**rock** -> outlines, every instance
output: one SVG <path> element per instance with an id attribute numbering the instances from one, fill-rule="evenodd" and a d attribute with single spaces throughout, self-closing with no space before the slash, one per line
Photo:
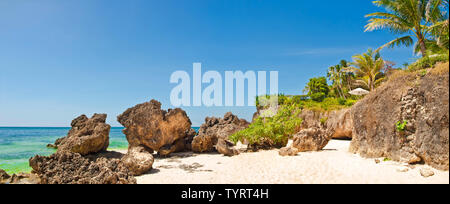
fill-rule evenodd
<path id="1" fill-rule="evenodd" d="M 329 112 L 327 118 L 326 125 L 327 131 L 331 134 L 333 139 L 343 139 L 350 140 L 352 139 L 353 129 L 353 121 L 351 117 L 351 109 L 341 109 L 343 110 Z"/>
<path id="2" fill-rule="evenodd" d="M 10 179 L 9 183 L 12 184 L 39 184 L 40 182 L 40 180 L 38 176 L 34 174 L 26 173 L 20 173 L 18 174 L 13 174 Z"/>
<path id="3" fill-rule="evenodd" d="M 198 135 L 193 138 L 192 145 L 192 150 L 199 153 L 206 152 L 211 152 L 216 150 L 216 146 L 220 138 L 227 141 L 230 136 L 235 133 L 248 127 L 249 123 L 245 120 L 241 119 L 229 112 L 222 118 L 209 117 L 205 119 L 205 123 L 201 125 Z M 226 147 L 222 144 L 218 147 Z M 226 152 L 229 150 L 221 149 Z"/>
<path id="4" fill-rule="evenodd" d="M 239 155 L 240 153 L 238 150 L 233 148 L 235 146 L 232 142 L 222 139 L 218 139 L 218 141 L 216 145 L 216 149 L 219 153 L 224 155 L 227 156 L 232 156 Z"/>
<path id="5" fill-rule="evenodd" d="M 411 164 L 422 162 L 438 169 L 445 170 L 449 170 L 449 76 L 448 72 L 440 74 L 428 74 L 422 78 L 417 78 L 415 73 L 398 72 L 400 73 L 394 76 L 352 107 L 351 112 L 353 123 L 353 137 L 350 148 L 351 152 L 360 154 L 361 156 L 370 158 L 379 157 L 388 157 L 395 161 L 404 162 Z M 403 131 L 398 131 L 396 127 L 397 122 L 407 121 L 407 128 Z"/>
<path id="6" fill-rule="evenodd" d="M 92 118 L 88 118 L 84 115 L 80 116 L 72 121 L 72 127 L 68 134 L 65 138 L 61 138 L 56 141 L 54 145 L 50 145 L 50 147 L 57 147 L 59 151 L 69 151 L 83 155 L 85 155 L 106 151 L 109 145 L 109 139 L 110 125 L 106 124 L 106 114 L 94 114 Z"/>
<path id="7" fill-rule="evenodd" d="M 122 163 L 130 170 L 133 176 L 138 176 L 146 173 L 152 169 L 152 167 L 154 160 L 153 155 L 147 151 L 144 147 L 133 147 L 129 149 L 127 154 L 121 159 Z"/>
<path id="8" fill-rule="evenodd" d="M 313 151 L 319 151 L 323 149 L 328 143 L 331 139 L 331 138 L 324 130 L 317 128 L 311 128 L 309 129 L 305 129 L 294 135 L 294 138 L 293 147 L 297 148 L 300 152 Z"/>
<path id="9" fill-rule="evenodd" d="M 122 164 L 120 158 L 121 154 L 106 153 L 94 155 L 82 156 L 81 154 L 68 151 L 60 151 L 50 156 L 37 156 L 30 158 L 29 163 L 33 170 L 32 173 L 37 175 L 40 180 L 40 184 L 135 184 L 136 180 L 126 166 Z"/>
<path id="10" fill-rule="evenodd" d="M 191 128 L 191 122 L 185 111 L 178 108 L 177 109 L 161 110 L 161 103 L 153 99 L 152 101 L 137 105 L 127 110 L 122 114 L 118 116 L 118 122 L 122 124 L 125 128 L 123 132 L 126 136 L 130 147 L 144 146 L 148 149 L 152 149 L 161 154 L 160 150 L 162 150 L 164 155 L 170 154 L 172 151 L 179 150 L 179 148 L 171 146 L 179 144 L 187 138 Z"/>
<path id="11" fill-rule="evenodd" d="M 420 172 L 421 176 L 422 176 L 426 178 L 430 177 L 435 175 L 435 173 L 431 170 L 427 168 L 422 168 L 421 170 L 420 168 Z"/>
<path id="12" fill-rule="evenodd" d="M 409 171 L 409 168 L 407 167 L 399 167 L 398 169 L 397 167 L 397 172 L 399 172 L 404 173 Z"/>
<path id="13" fill-rule="evenodd" d="M 376 164 L 379 164 L 381 161 L 378 159 L 376 159 L 374 160 Z"/>
<path id="14" fill-rule="evenodd" d="M 293 147 L 284 147 L 279 150 L 279 155 L 282 156 L 296 156 L 298 154 L 299 150 L 297 148 Z"/>
<path id="15" fill-rule="evenodd" d="M 0 169 L 0 184 L 1 184 L 9 183 L 9 179 L 12 177 L 8 174 L 7 173 L 7 172 L 2 169 Z"/>

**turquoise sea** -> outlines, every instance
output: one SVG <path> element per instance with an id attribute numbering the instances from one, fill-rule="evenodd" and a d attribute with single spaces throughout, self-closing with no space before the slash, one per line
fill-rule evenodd
<path id="1" fill-rule="evenodd" d="M 66 136 L 70 128 L 60 128 L 38 127 L 0 127 L 0 169 L 5 169 L 9 174 L 23 172 L 30 172 L 31 170 L 28 164 L 28 159 L 36 155 L 40 155 L 47 156 L 53 154 L 56 150 L 45 147 L 47 144 L 52 143 L 58 138 Z M 122 132 L 123 128 L 121 127 L 112 127 L 110 133 L 110 142 L 109 149 L 128 149 L 128 143 L 125 136 Z M 199 128 L 193 128 L 197 130 Z"/>

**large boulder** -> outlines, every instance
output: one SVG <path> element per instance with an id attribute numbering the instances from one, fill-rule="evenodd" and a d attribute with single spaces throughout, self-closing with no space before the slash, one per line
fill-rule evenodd
<path id="1" fill-rule="evenodd" d="M 330 111 L 327 112 L 314 110 L 304 109 L 299 116 L 303 121 L 301 127 L 302 129 L 317 128 L 321 128 L 325 130 L 330 134 L 333 139 L 348 139 L 348 140 L 352 139 L 353 121 L 351 115 L 351 109 L 345 109 Z"/>
<path id="2" fill-rule="evenodd" d="M 331 134 L 327 134 L 326 131 L 319 128 L 311 128 L 309 129 L 305 129 L 294 135 L 293 147 L 297 149 L 300 152 L 315 151 L 319 151 L 323 149 L 328 143 L 331 139 Z"/>
<path id="3" fill-rule="evenodd" d="M 177 109 L 161 110 L 161 103 L 153 99 L 152 101 L 137 105 L 127 110 L 122 114 L 118 116 L 118 122 L 122 124 L 125 128 L 123 132 L 126 136 L 130 147 L 143 146 L 152 151 L 156 151 L 164 155 L 169 154 L 173 151 L 180 149 L 172 146 L 180 145 L 184 141 L 191 129 L 191 122 L 185 111 L 178 108 Z"/>
<path id="4" fill-rule="evenodd" d="M 109 139 L 110 125 L 106 124 L 107 114 L 95 114 L 89 119 L 86 115 L 82 115 L 73 120 L 71 124 L 72 127 L 66 137 L 56 140 L 54 147 L 58 147 L 58 151 L 68 151 L 85 155 L 106 151 L 109 145 Z"/>
<path id="5" fill-rule="evenodd" d="M 133 147 L 129 149 L 127 154 L 121 159 L 122 163 L 127 167 L 134 176 L 138 176 L 146 173 L 152 169 L 152 167 L 154 160 L 153 155 L 147 151 L 144 147 L 138 146 L 140 147 Z"/>
<path id="6" fill-rule="evenodd" d="M 341 139 L 350 140 L 352 139 L 353 129 L 353 121 L 351 115 L 351 109 L 341 109 L 343 110 L 332 111 L 328 113 L 326 118 L 322 118 L 322 121 L 325 121 L 326 125 L 327 132 L 329 132 L 330 133 L 332 138 L 335 139 Z"/>
<path id="7" fill-rule="evenodd" d="M 192 145 L 192 150 L 195 152 L 211 152 L 217 150 L 217 146 L 219 139 L 223 140 L 219 145 L 219 150 L 228 155 L 233 152 L 234 156 L 237 152 L 231 149 L 230 150 L 231 146 L 229 142 L 227 142 L 229 137 L 233 134 L 248 127 L 249 123 L 245 120 L 241 119 L 229 112 L 225 114 L 224 118 L 207 117 L 204 124 L 201 125 L 198 135 L 193 138 Z"/>
<path id="8" fill-rule="evenodd" d="M 350 151 L 366 157 L 387 157 L 396 161 L 412 163 L 423 162 L 439 169 L 448 170 L 449 166 L 449 85 L 448 62 L 442 72 L 436 73 L 432 70 L 424 76 L 421 74 L 401 72 L 396 73 L 384 84 L 353 106 L 351 113 L 354 125 L 353 132 L 353 139 L 351 144 Z"/>
<path id="9" fill-rule="evenodd" d="M 39 176 L 41 184 L 135 184 L 136 180 L 132 175 L 128 168 L 120 161 L 121 154 L 105 153 L 95 155 L 83 156 L 81 154 L 68 151 L 60 151 L 50 156 L 37 156 L 30 158 L 29 163 L 33 170 L 32 173 Z"/>

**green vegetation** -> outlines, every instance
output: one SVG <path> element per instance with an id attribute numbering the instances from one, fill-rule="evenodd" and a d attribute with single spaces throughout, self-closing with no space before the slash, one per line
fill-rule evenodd
<path id="1" fill-rule="evenodd" d="M 384 158 L 383 161 L 385 162 L 392 161 L 390 158 Z"/>
<path id="2" fill-rule="evenodd" d="M 282 147 L 286 145 L 289 139 L 299 128 L 302 122 L 302 119 L 298 117 L 301 111 L 300 109 L 293 105 L 285 105 L 280 108 L 277 114 L 273 117 L 269 117 L 265 118 L 259 117 L 246 129 L 236 133 L 230 136 L 230 140 L 234 142 L 243 141 L 247 141 L 251 146 L 264 147 Z"/>
<path id="3" fill-rule="evenodd" d="M 408 68 L 409 71 L 415 71 L 423 69 L 430 68 L 434 67 L 437 63 L 442 62 L 448 62 L 449 60 L 449 52 L 442 54 L 436 54 L 428 56 L 426 56 L 417 60 L 415 63 L 411 64 Z"/>
<path id="4" fill-rule="evenodd" d="M 319 102 L 323 101 L 328 95 L 330 90 L 328 85 L 327 83 L 327 79 L 324 77 L 319 77 L 317 78 L 311 78 L 309 82 L 306 87 L 305 86 L 304 92 L 307 92 L 307 95 L 313 100 Z"/>
<path id="5" fill-rule="evenodd" d="M 427 42 L 432 41 L 426 38 L 430 36 L 432 30 L 431 26 L 441 21 L 445 18 L 445 13 L 440 9 L 443 4 L 448 3 L 448 0 L 443 1 L 441 0 L 379 0 L 373 2 L 376 6 L 385 8 L 386 12 L 378 12 L 366 15 L 371 18 L 366 26 L 366 31 L 372 31 L 386 28 L 395 35 L 402 34 L 406 34 L 406 36 L 400 37 L 380 47 L 380 49 L 387 47 L 393 48 L 393 47 L 402 45 L 409 46 L 414 45 L 414 37 L 417 42 L 416 46 L 419 48 L 420 52 L 424 57 L 427 53 Z"/>
<path id="6" fill-rule="evenodd" d="M 406 128 L 406 125 L 409 123 L 405 120 L 401 121 L 398 121 L 396 124 L 396 128 L 398 132 L 404 132 Z"/>
<path id="7" fill-rule="evenodd" d="M 353 58 L 354 62 L 351 63 L 353 66 L 346 68 L 354 73 L 360 78 L 356 80 L 358 84 L 372 91 L 379 85 L 383 78 L 381 70 L 386 66 L 385 62 L 380 56 L 379 52 L 374 51 L 370 48 L 367 53 L 356 55 Z"/>

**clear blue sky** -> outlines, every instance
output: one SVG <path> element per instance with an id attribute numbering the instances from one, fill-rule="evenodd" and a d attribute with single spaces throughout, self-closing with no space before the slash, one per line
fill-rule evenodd
<path id="1" fill-rule="evenodd" d="M 288 94 L 300 94 L 309 78 L 324 75 L 328 67 L 337 63 L 342 59 L 350 60 L 352 55 L 366 51 L 369 47 L 376 48 L 395 37 L 384 31 L 363 33 L 367 20 L 363 15 L 380 10 L 370 0 L 318 1 L 286 0 L 143 0 L 123 1 L 119 0 L 1 0 L 0 5 L 0 126 L 68 126 L 73 118 L 81 114 L 108 113 L 110 124 L 117 127 L 116 116 L 131 106 L 154 98 L 160 100 L 165 108 L 170 108 L 170 91 L 176 85 L 168 83 L 172 71 L 183 70 L 191 72 L 193 62 L 203 62 L 203 70 L 279 70 L 279 91 Z M 241 117 L 250 119 L 255 108 L 207 108 L 185 108 L 195 126 L 201 124 L 206 116 L 221 116 L 227 111 L 232 111 Z M 411 48 L 393 49 L 382 52 L 383 58 L 402 64 L 410 61 L 413 57 Z"/>

